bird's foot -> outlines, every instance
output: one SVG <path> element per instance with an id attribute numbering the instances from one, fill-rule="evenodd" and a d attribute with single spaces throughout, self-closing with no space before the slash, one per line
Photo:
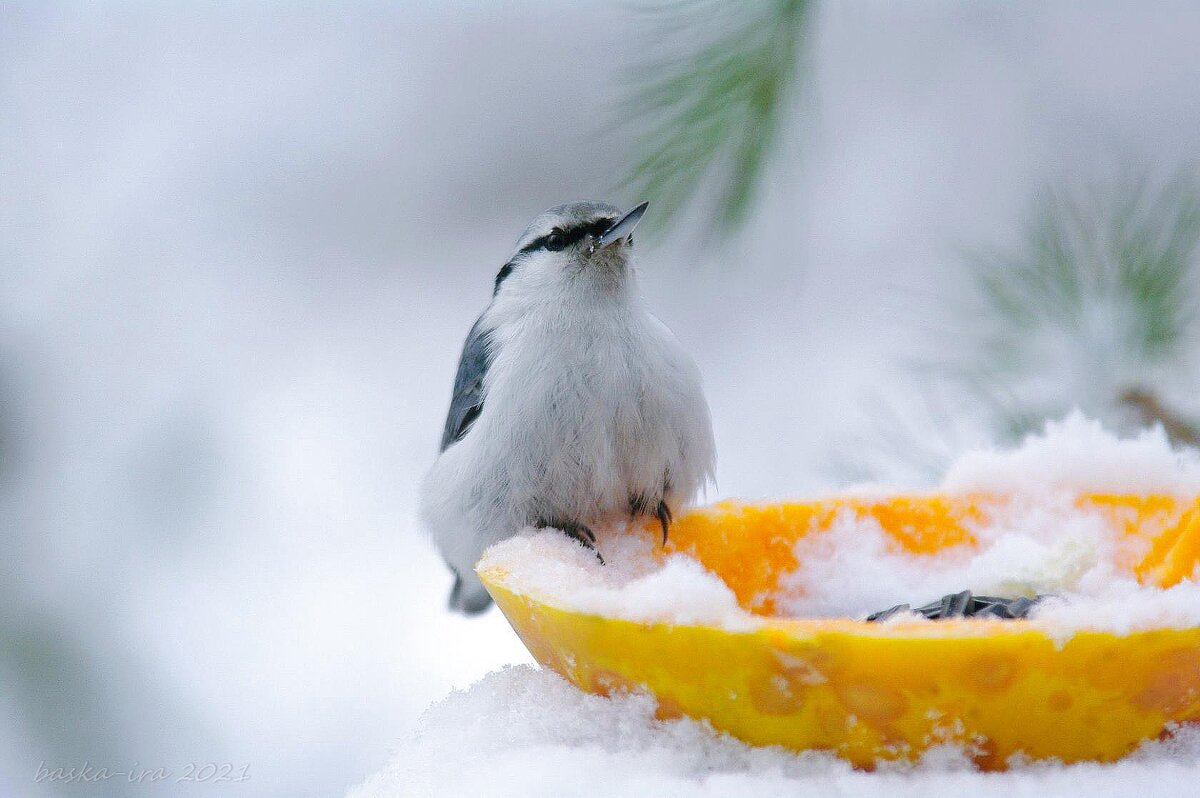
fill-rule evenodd
<path id="1" fill-rule="evenodd" d="M 586 548 L 592 550 L 601 564 L 605 564 L 604 559 L 596 547 L 596 537 L 590 528 L 583 524 L 569 521 L 550 521 L 539 524 L 539 528 L 550 527 L 559 529 L 572 539 L 578 542 Z"/>

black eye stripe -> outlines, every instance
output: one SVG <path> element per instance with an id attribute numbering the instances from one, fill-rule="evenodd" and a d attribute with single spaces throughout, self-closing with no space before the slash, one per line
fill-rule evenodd
<path id="1" fill-rule="evenodd" d="M 504 280 L 510 275 L 513 270 L 514 266 L 512 262 L 508 262 L 499 271 L 495 279 L 494 296 L 498 293 Z"/>
<path id="2" fill-rule="evenodd" d="M 613 219 L 601 219 L 594 222 L 574 226 L 564 229 L 556 229 L 545 235 L 538 238 L 521 248 L 520 253 L 529 253 L 546 247 L 547 241 L 553 233 L 558 232 L 563 236 L 564 246 L 569 246 L 580 241 L 589 234 L 599 236 L 610 227 L 617 220 Z"/>

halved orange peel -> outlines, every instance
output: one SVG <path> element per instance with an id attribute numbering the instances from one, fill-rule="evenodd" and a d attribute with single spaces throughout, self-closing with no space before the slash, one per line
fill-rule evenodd
<path id="1" fill-rule="evenodd" d="M 480 569 L 480 578 L 536 660 L 588 692 L 645 691 L 655 696 L 662 719 L 690 715 L 751 744 L 831 750 L 859 767 L 872 768 L 881 760 L 912 759 L 940 743 L 960 744 L 982 769 L 1004 769 L 1014 754 L 1036 759 L 1113 761 L 1180 724 L 1200 721 L 1200 628 L 1163 628 L 1124 633 L 1077 631 L 1063 639 L 1028 621 L 959 620 L 870 623 L 855 620 L 776 617 L 772 595 L 781 576 L 797 568 L 796 542 L 847 513 L 876 520 L 896 549 L 920 555 L 976 544 L 975 530 L 1012 499 L 978 496 L 908 496 L 759 505 L 725 502 L 684 515 L 673 525 L 667 551 L 686 552 L 726 582 L 743 608 L 762 620 L 755 629 L 738 631 L 714 626 L 639 622 L 569 609 L 553 597 L 523 591 L 518 576 L 496 565 Z M 1165 588 L 1192 577 L 1200 557 L 1200 499 L 1170 496 L 1093 494 L 1080 497 L 1076 504 L 1103 517 L 1128 545 L 1118 547 L 1128 561 L 1116 563 L 1146 584 Z"/>

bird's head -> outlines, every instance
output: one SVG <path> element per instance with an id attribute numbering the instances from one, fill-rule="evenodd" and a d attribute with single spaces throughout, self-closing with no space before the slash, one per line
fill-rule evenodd
<path id="1" fill-rule="evenodd" d="M 497 275 L 495 291 L 497 296 L 507 293 L 537 294 L 549 291 L 576 293 L 588 288 L 615 293 L 628 283 L 633 231 L 649 204 L 644 202 L 626 213 L 611 205 L 597 202 L 576 202 L 551 208 L 534 219 L 517 242 L 517 250 Z"/>

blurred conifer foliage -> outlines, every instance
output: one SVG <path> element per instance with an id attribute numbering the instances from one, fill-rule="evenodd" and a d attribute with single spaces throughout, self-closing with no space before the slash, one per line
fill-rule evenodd
<path id="1" fill-rule="evenodd" d="M 921 471 L 962 447 L 942 440 L 930 455 L 929 440 L 904 444 L 896 420 L 953 416 L 955 425 L 936 422 L 933 435 L 1012 442 L 1076 407 L 1123 433 L 1159 423 L 1175 444 L 1200 445 L 1200 405 L 1195 403 L 1200 302 L 1200 187 L 1192 174 L 1182 171 L 1161 179 L 1148 174 L 1046 186 L 1009 248 L 971 251 L 961 261 L 970 282 L 960 314 L 952 313 L 928 357 L 915 365 L 927 406 L 891 410 L 888 434 L 875 437 L 897 451 L 923 452 Z M 692 202 L 713 188 L 712 228 L 720 235 L 733 231 L 751 214 L 767 161 L 787 122 L 784 115 L 800 75 L 815 4 L 812 0 L 769 0 L 741 5 L 707 0 L 670 0 L 645 8 L 658 58 L 636 68 L 626 100 L 626 117 L 638 125 L 637 158 L 625 184 L 657 206 L 656 223 L 669 224 Z M 947 430 L 969 420 L 972 432 L 960 436 Z"/>
<path id="2" fill-rule="evenodd" d="M 717 233 L 727 233 L 744 222 L 752 206 L 767 160 L 780 135 L 789 92 L 796 80 L 810 14 L 810 0 L 762 0 L 750 3 L 729 3 L 718 0 L 671 0 L 644 8 L 657 58 L 638 65 L 630 78 L 624 116 L 638 126 L 637 158 L 624 184 L 656 206 L 655 223 L 663 226 L 676 217 L 711 181 L 715 190 L 714 222 Z"/>
<path id="3" fill-rule="evenodd" d="M 899 481 L 934 484 L 955 457 L 968 448 L 1014 442 L 1077 409 L 1123 435 L 1159 424 L 1174 445 L 1200 446 L 1200 185 L 1192 173 L 1182 170 L 1163 178 L 1146 173 L 1044 186 L 1006 247 L 962 251 L 960 264 L 966 289 L 946 302 L 951 310 L 934 323 L 925 353 L 909 361 L 914 389 L 909 400 L 896 400 L 895 394 L 868 396 L 862 404 L 868 422 L 862 432 L 837 443 L 829 457 L 830 475 L 842 481 Z"/>
<path id="4" fill-rule="evenodd" d="M 942 365 L 989 413 L 997 438 L 1013 440 L 1076 407 L 1121 432 L 1158 423 L 1176 444 L 1200 445 L 1200 431 L 1184 411 L 1193 412 L 1200 300 L 1200 186 L 1190 173 L 1180 172 L 1161 180 L 1146 174 L 1044 188 L 1011 248 L 969 253 L 964 259 L 973 287 L 957 328 L 965 345 Z"/>

